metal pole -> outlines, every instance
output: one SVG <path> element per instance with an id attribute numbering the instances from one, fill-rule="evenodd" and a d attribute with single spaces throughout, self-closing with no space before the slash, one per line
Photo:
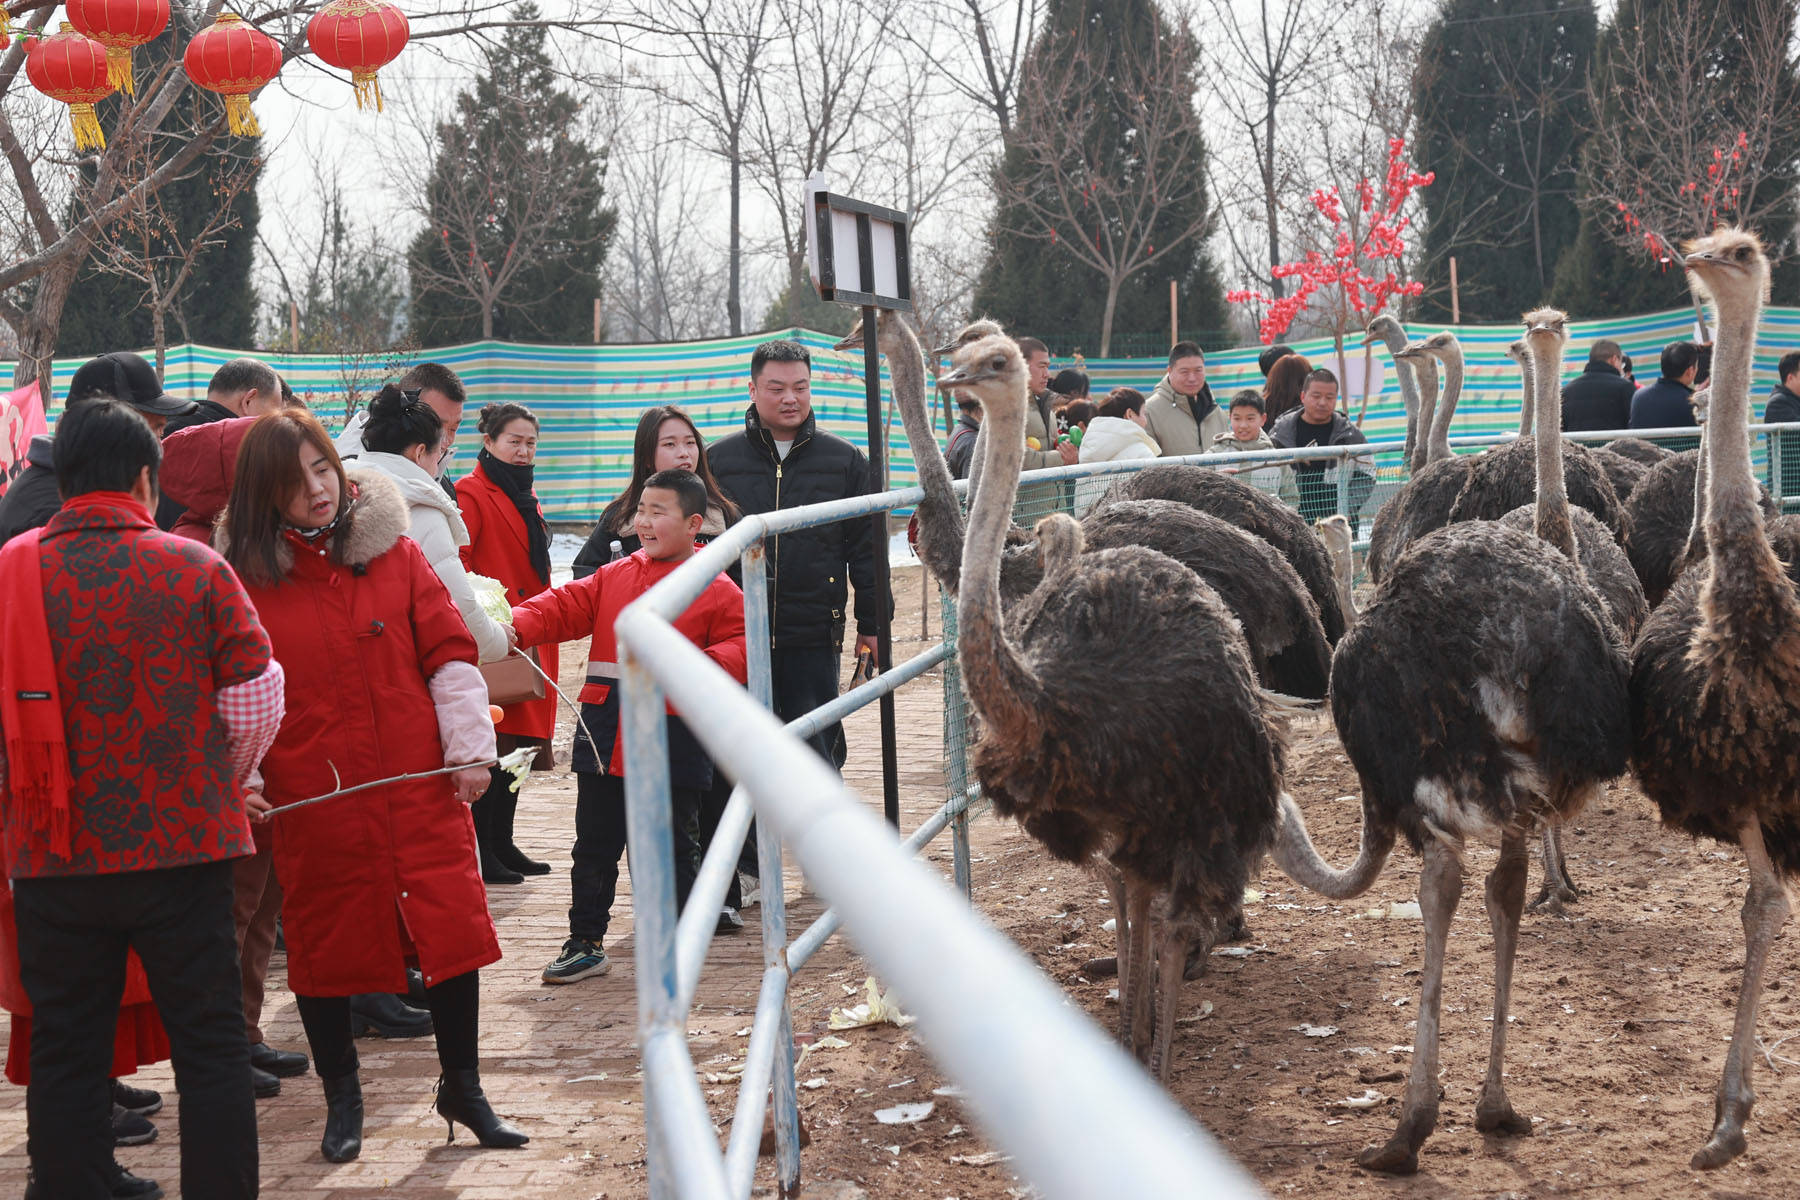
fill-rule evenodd
<path id="1" fill-rule="evenodd" d="M 877 308 L 865 305 L 861 310 L 864 331 L 867 422 L 872 491 L 886 491 L 886 457 L 881 416 L 881 393 L 878 343 L 871 333 L 876 327 Z M 877 512 L 870 517 L 874 549 L 877 620 L 877 658 L 879 669 L 884 672 L 892 667 L 891 625 L 887 602 L 891 592 L 886 512 Z M 889 823 L 899 829 L 899 807 L 895 703 L 891 693 L 880 698 L 879 711 L 882 758 L 884 813 Z"/>
<path id="2" fill-rule="evenodd" d="M 1783 435 L 1779 429 L 1768 433 L 1770 474 L 1770 490 L 1778 513 L 1785 513 L 1782 461 L 1783 457 L 1782 449 Z"/>
<path id="3" fill-rule="evenodd" d="M 1457 260 L 1455 256 L 1450 256 L 1448 261 L 1449 267 L 1449 282 L 1451 295 L 1452 325 L 1460 325 L 1460 311 L 1458 273 Z"/>
<path id="4" fill-rule="evenodd" d="M 1350 463 L 1350 447 L 1345 447 L 1339 459 L 1337 485 L 1337 513 L 1349 519 L 1349 481 L 1351 472 Z"/>
<path id="5" fill-rule="evenodd" d="M 800 1143 L 791 1013 L 784 991 L 771 1073 L 778 1190 L 783 1197 L 797 1195 L 800 1184 Z M 745 623 L 748 654 L 747 677 L 751 696 L 764 707 L 772 710 L 772 682 L 770 605 L 765 544 L 760 541 L 746 549 L 741 559 L 745 601 Z M 780 839 L 769 821 L 758 821 L 756 830 L 761 894 L 761 919 L 764 969 L 777 968 L 785 975 L 788 937 L 783 854 Z"/>

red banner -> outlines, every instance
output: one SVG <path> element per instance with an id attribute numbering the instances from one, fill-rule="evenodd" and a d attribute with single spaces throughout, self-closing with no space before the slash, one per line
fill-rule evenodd
<path id="1" fill-rule="evenodd" d="M 8 393 L 0 393 L 0 495 L 4 494 L 12 479 L 25 468 L 28 443 L 34 435 L 48 432 L 42 386 L 35 381 Z"/>

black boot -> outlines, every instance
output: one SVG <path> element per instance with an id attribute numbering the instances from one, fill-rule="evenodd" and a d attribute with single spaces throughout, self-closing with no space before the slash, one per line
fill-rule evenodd
<path id="1" fill-rule="evenodd" d="M 514 839 L 516 813 L 520 794 L 513 790 L 511 774 L 494 769 L 494 782 L 489 791 L 491 838 L 496 856 L 503 865 L 526 876 L 548 875 L 552 869 L 550 864 L 527 857 L 517 846 Z"/>
<path id="2" fill-rule="evenodd" d="M 493 790 L 491 784 L 489 790 L 471 805 L 471 812 L 477 837 L 480 873 L 484 882 L 491 884 L 518 884 L 523 882 L 524 876 L 506 865 L 496 856 L 493 833 L 494 811 L 492 800 Z"/>
<path id="3" fill-rule="evenodd" d="M 529 1143 L 529 1137 L 520 1130 L 496 1115 L 483 1092 L 478 1069 L 445 1070 L 440 1078 L 435 1106 L 437 1112 L 446 1119 L 449 1126 L 447 1141 L 453 1141 L 455 1124 L 459 1122 L 469 1127 L 484 1148 L 517 1148 Z"/>
<path id="4" fill-rule="evenodd" d="M 328 1111 L 320 1146 L 323 1157 L 329 1162 L 342 1163 L 357 1159 L 361 1153 L 364 1109 L 359 1076 L 353 1071 L 346 1075 L 322 1080 Z"/>
<path id="5" fill-rule="evenodd" d="M 352 995 L 350 1002 L 353 1037 L 372 1036 L 391 1039 L 422 1037 L 432 1033 L 433 1027 L 429 1012 L 416 1009 L 387 993 Z"/>

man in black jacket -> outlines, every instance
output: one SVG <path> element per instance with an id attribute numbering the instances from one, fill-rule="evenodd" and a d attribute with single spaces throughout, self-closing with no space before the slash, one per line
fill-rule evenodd
<path id="1" fill-rule="evenodd" d="M 1583 372 L 1562 388 L 1562 427 L 1565 432 L 1619 430 L 1627 427 L 1635 386 L 1623 375 L 1624 357 L 1621 345 L 1612 339 L 1601 339 L 1591 347 L 1589 359 Z"/>
<path id="2" fill-rule="evenodd" d="M 876 598 L 872 521 L 864 515 L 827 526 L 791 532 L 772 539 L 770 566 L 773 698 L 775 713 L 787 722 L 837 697 L 848 582 L 854 585 L 857 650 L 875 651 L 879 603 L 892 612 L 892 596 Z M 721 489 L 747 514 L 768 512 L 874 493 L 868 459 L 849 442 L 818 427 L 810 402 L 810 355 L 800 344 L 784 339 L 764 343 L 753 352 L 745 430 L 721 439 L 707 449 L 707 461 Z M 820 754 L 840 768 L 846 756 L 841 726 L 835 724 L 810 740 Z"/>
<path id="3" fill-rule="evenodd" d="M 186 428 L 247 416 L 258 416 L 282 407 L 281 381 L 275 371 L 266 364 L 253 358 L 242 357 L 225 362 L 214 374 L 208 384 L 207 396 L 187 414 L 169 419 L 160 436 L 164 439 Z M 159 500 L 155 516 L 160 529 L 169 530 L 182 516 L 185 506 L 163 495 Z"/>
<path id="4" fill-rule="evenodd" d="M 1783 355 L 1778 364 L 1778 384 L 1772 391 L 1766 403 L 1764 418 L 1766 424 L 1800 422 L 1800 350 Z M 1771 480 L 1771 490 L 1784 499 L 1800 496 L 1800 436 L 1785 434 L 1770 434 L 1771 438 L 1779 438 L 1779 454 L 1771 453 L 1771 462 L 1779 458 L 1781 469 L 1780 488 Z"/>
<path id="5" fill-rule="evenodd" d="M 1690 341 L 1676 341 L 1664 346 L 1661 355 L 1659 380 L 1636 391 L 1632 399 L 1629 429 L 1649 429 L 1697 426 L 1691 403 L 1701 359 L 1700 347 Z M 1649 439 L 1676 453 L 1697 448 L 1700 439 L 1696 436 L 1691 438 L 1667 438 Z"/>

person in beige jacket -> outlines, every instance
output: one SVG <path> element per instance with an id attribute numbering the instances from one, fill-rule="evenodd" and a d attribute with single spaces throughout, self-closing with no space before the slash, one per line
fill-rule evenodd
<path id="1" fill-rule="evenodd" d="M 1170 351 L 1168 372 L 1158 384 L 1143 409 L 1149 432 L 1158 444 L 1163 457 L 1198 455 L 1208 450 L 1217 435 L 1229 429 L 1229 415 L 1217 405 L 1205 380 L 1205 365 L 1202 351 L 1194 342 L 1180 342 Z"/>

